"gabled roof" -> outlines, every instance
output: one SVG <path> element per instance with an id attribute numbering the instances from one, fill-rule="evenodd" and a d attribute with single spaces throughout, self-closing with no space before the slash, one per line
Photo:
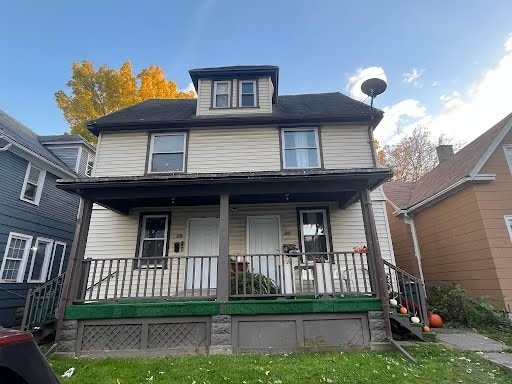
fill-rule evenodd
<path id="1" fill-rule="evenodd" d="M 43 144 L 50 145 L 55 144 L 53 145 L 70 144 L 81 144 L 86 146 L 90 149 L 94 151 L 94 147 L 86 140 L 80 135 L 65 133 L 61 135 L 46 135 L 38 136 L 39 142 Z"/>
<path id="2" fill-rule="evenodd" d="M 37 155 L 69 174 L 70 173 L 74 175 L 74 173 L 70 168 L 43 145 L 39 140 L 39 136 L 33 131 L 0 109 L 0 135 L 4 135 L 8 140 L 16 143 L 20 146 Z"/>
<path id="3" fill-rule="evenodd" d="M 459 182 L 466 177 L 475 176 L 480 170 L 486 160 L 485 155 L 492 153 L 501 140 L 500 140 L 510 129 L 512 125 L 512 113 L 506 117 L 480 136 L 453 155 L 453 156 L 441 163 L 417 181 L 413 183 L 391 182 L 384 184 L 384 191 L 387 197 L 398 207 L 402 209 L 408 209 L 422 202 Z"/>
<path id="4" fill-rule="evenodd" d="M 279 96 L 279 102 L 273 105 L 272 113 L 245 114 L 216 116 L 196 116 L 196 99 L 151 99 L 110 114 L 92 121 L 87 124 L 90 131 L 96 134 L 103 130 L 128 129 L 132 126 L 147 128 L 151 125 L 158 125 L 167 127 L 208 126 L 226 126 L 244 124 L 264 124 L 297 122 L 298 123 L 310 121 L 316 123 L 331 121 L 369 121 L 371 116 L 376 116 L 377 124 L 382 117 L 382 111 L 371 107 L 338 92 L 331 93 Z"/>

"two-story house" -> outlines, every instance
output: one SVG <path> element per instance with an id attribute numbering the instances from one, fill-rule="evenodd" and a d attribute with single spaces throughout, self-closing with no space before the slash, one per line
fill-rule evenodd
<path id="1" fill-rule="evenodd" d="M 58 334 L 61 351 L 91 355 L 105 351 L 150 353 L 174 351 L 234 352 L 341 346 L 368 347 L 371 341 L 379 341 L 378 331 L 371 333 L 371 325 L 384 327 L 382 307 L 389 301 L 383 264 L 392 269 L 394 260 L 383 195 L 379 186 L 391 177 L 389 169 L 377 167 L 373 147 L 373 130 L 382 118 L 382 112 L 338 93 L 279 96 L 279 68 L 274 66 L 238 66 L 190 70 L 190 75 L 198 95 L 197 100 L 149 100 L 90 122 L 87 128 L 98 137 L 97 157 L 91 178 L 60 180 L 58 187 L 82 196 L 84 203 L 64 296 Z"/>
<path id="2" fill-rule="evenodd" d="M 75 229 L 80 198 L 56 189 L 56 180 L 60 178 L 74 178 L 79 175 L 84 176 L 91 170 L 95 152 L 93 147 L 78 135 L 40 136 L 2 111 L 0 111 L 0 207 L 0 326 L 15 326 L 19 320 L 16 316 L 17 310 L 24 306 L 28 290 L 55 278 L 65 271 Z"/>

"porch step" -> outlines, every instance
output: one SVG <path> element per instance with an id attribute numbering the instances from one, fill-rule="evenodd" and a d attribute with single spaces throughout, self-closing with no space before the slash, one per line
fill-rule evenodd
<path id="1" fill-rule="evenodd" d="M 398 322 L 398 324 L 409 331 L 420 339 L 425 340 L 423 329 L 423 324 L 419 323 L 418 324 L 410 322 L 411 314 L 403 314 L 399 313 L 394 310 L 392 310 L 390 314 L 390 318 Z"/>

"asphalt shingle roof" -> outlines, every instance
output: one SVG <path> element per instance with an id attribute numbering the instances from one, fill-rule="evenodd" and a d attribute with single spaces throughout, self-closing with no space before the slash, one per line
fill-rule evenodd
<path id="1" fill-rule="evenodd" d="M 256 121 L 260 118 L 270 118 L 317 117 L 333 117 L 351 114 L 365 114 L 378 111 L 363 103 L 337 92 L 332 93 L 292 95 L 278 96 L 278 103 L 273 105 L 273 112 L 268 114 L 260 113 L 255 114 L 233 115 L 225 114 L 222 118 L 245 119 L 251 118 Z M 171 122 L 187 120 L 192 121 L 210 120 L 213 116 L 196 116 L 196 99 L 151 99 L 91 121 L 89 125 L 117 124 L 143 122 Z"/>
<path id="2" fill-rule="evenodd" d="M 11 139 L 60 167 L 72 172 L 73 172 L 70 168 L 45 147 L 39 140 L 39 136 L 33 131 L 0 109 L 0 134 L 4 134 Z"/>
<path id="3" fill-rule="evenodd" d="M 467 176 L 473 169 L 500 132 L 512 117 L 512 113 L 506 117 L 480 136 L 457 152 L 453 156 L 441 163 L 417 181 L 413 183 L 391 182 L 384 184 L 384 191 L 387 197 L 396 205 L 402 209 L 409 208 L 417 204 L 441 191 Z"/>

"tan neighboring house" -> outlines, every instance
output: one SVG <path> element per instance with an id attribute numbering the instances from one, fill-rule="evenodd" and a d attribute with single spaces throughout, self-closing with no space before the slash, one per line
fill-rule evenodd
<path id="1" fill-rule="evenodd" d="M 451 146 L 438 146 L 439 165 L 416 182 L 389 182 L 384 185 L 387 200 L 388 215 L 397 265 L 415 275 L 423 278 L 426 284 L 443 281 L 459 283 L 473 295 L 479 297 L 484 296 L 492 299 L 499 309 L 506 308 L 509 312 L 512 302 L 512 113 L 455 154 Z"/>

